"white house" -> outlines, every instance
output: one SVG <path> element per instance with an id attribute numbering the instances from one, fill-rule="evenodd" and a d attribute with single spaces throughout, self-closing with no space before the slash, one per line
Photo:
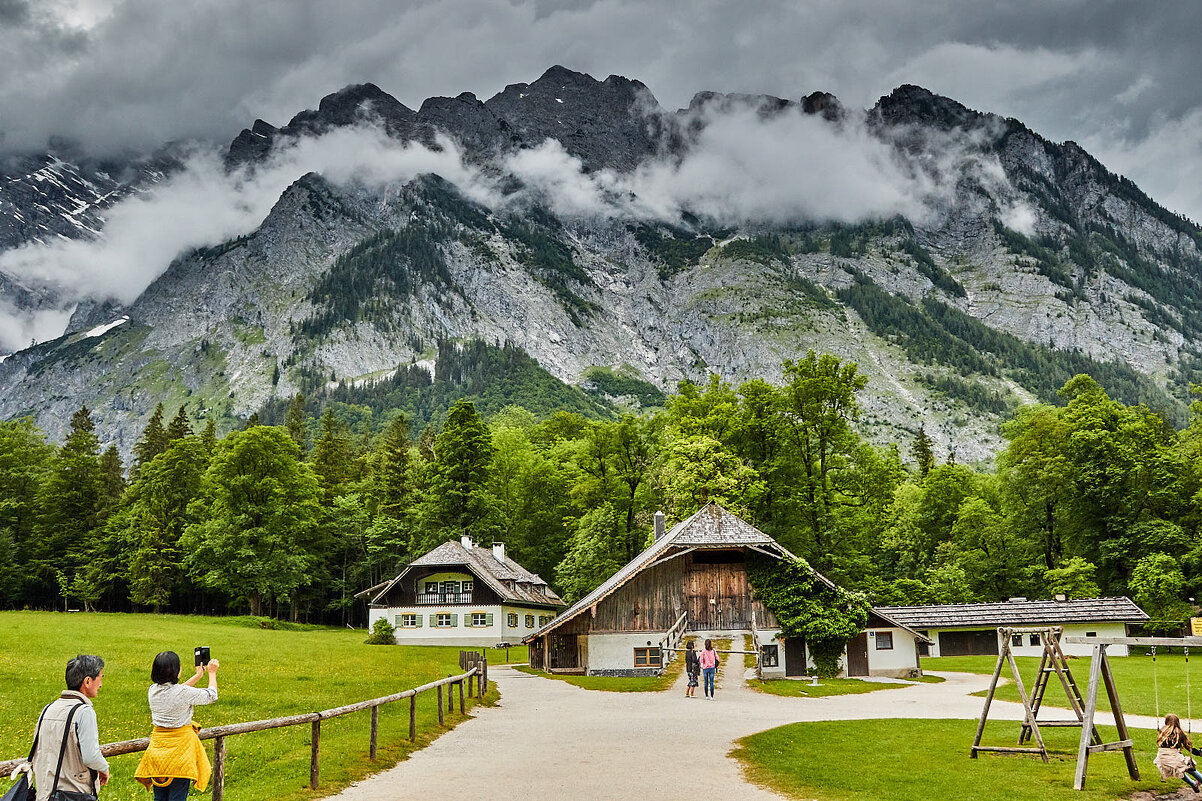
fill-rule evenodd
<path id="1" fill-rule="evenodd" d="M 410 563 L 392 580 L 358 594 L 369 598 L 369 626 L 382 617 L 394 625 L 398 644 L 489 646 L 502 642 L 516 643 L 539 627 L 548 624 L 566 604 L 543 580 L 506 556 L 504 544 L 497 543 L 490 548 L 476 545 L 467 536 L 458 542 L 447 542 Z"/>
<path id="2" fill-rule="evenodd" d="M 674 656 L 685 633 L 701 637 L 732 638 L 734 649 L 742 648 L 742 635 L 753 635 L 759 643 L 764 674 L 769 677 L 808 675 L 814 666 L 803 638 L 779 639 L 780 629 L 775 617 L 755 598 L 745 570 L 747 559 L 756 555 L 774 559 L 795 558 L 770 537 L 713 502 L 665 533 L 662 515 L 656 515 L 656 534 L 650 546 L 593 591 L 545 626 L 527 636 L 532 666 L 555 672 L 586 673 L 590 675 L 647 675 L 656 673 Z M 844 675 L 919 676 L 917 641 L 926 641 L 903 624 L 874 609 L 867 631 L 850 641 L 842 665 Z M 831 581 L 815 572 L 816 578 L 832 587 Z"/>
<path id="3" fill-rule="evenodd" d="M 994 655 L 999 654 L 998 627 L 1062 627 L 1064 637 L 1127 637 L 1129 626 L 1148 622 L 1149 616 L 1127 597 L 1111 597 L 1068 600 L 1061 596 L 1053 600 L 1031 600 L 1015 597 L 1005 602 L 882 607 L 876 610 L 930 638 L 929 652 L 923 649 L 923 656 Z M 1038 635 L 1013 635 L 1012 650 L 1016 656 L 1040 656 L 1042 652 Z M 1067 655 L 1090 656 L 1093 646 L 1063 643 L 1062 648 Z M 1126 645 L 1111 645 L 1108 650 L 1110 656 L 1127 656 Z"/>

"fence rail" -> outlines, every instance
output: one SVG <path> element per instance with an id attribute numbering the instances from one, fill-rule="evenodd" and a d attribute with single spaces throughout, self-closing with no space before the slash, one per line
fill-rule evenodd
<path id="1" fill-rule="evenodd" d="M 487 690 L 487 659 L 458 675 L 450 676 L 401 692 L 318 712 L 204 728 L 197 733 L 201 740 L 214 739 L 213 788 L 213 801 L 222 801 L 225 776 L 226 738 L 247 733 L 307 724 L 311 724 L 310 788 L 316 790 L 319 784 L 320 736 L 321 721 L 371 709 L 369 756 L 374 762 L 377 751 L 378 711 L 380 706 L 409 699 L 409 741 L 416 742 L 416 700 L 418 695 L 433 690 L 437 691 L 439 725 L 445 724 L 443 697 L 446 686 L 446 711 L 454 712 L 454 693 L 449 689 L 450 685 L 458 685 L 460 714 L 464 713 L 465 681 L 467 685 L 467 697 L 482 697 Z M 149 737 L 101 745 L 101 753 L 107 757 L 145 751 L 149 745 Z M 0 762 L 0 775 L 6 775 L 28 760 L 23 757 Z"/>

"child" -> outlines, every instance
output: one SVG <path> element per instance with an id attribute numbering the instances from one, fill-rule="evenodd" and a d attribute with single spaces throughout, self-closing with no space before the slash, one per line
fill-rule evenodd
<path id="1" fill-rule="evenodd" d="M 698 685 L 698 680 L 700 672 L 700 663 L 695 649 L 693 640 L 689 640 L 686 644 L 685 659 L 685 670 L 688 677 L 688 681 L 686 691 L 686 697 L 695 697 L 695 690 Z"/>
<path id="2" fill-rule="evenodd" d="M 1188 734 L 1182 730 L 1178 716 L 1173 713 L 1165 716 L 1164 726 L 1159 730 L 1157 740 L 1158 751 L 1154 761 L 1161 774 L 1162 780 L 1172 777 L 1182 779 L 1196 793 L 1202 793 L 1202 774 L 1197 770 L 1194 760 L 1187 754 L 1182 752 L 1182 748 L 1195 755 L 1202 755 L 1202 749 L 1195 749 Z"/>

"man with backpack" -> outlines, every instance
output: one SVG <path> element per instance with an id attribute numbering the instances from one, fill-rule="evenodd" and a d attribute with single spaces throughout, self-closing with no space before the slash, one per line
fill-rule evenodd
<path id="1" fill-rule="evenodd" d="M 43 710 L 36 731 L 31 760 L 37 801 L 50 801 L 56 791 L 65 799 L 82 799 L 96 796 L 109 779 L 109 767 L 100 750 L 97 718 L 91 702 L 97 695 L 103 683 L 103 659 L 93 655 L 79 655 L 69 661 L 66 670 L 66 691 Z"/>

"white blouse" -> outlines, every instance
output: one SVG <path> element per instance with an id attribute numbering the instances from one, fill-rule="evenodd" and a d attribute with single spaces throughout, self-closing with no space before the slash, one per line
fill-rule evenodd
<path id="1" fill-rule="evenodd" d="M 192 723 L 193 706 L 210 704 L 216 701 L 218 697 L 217 690 L 212 688 L 197 688 L 182 684 L 155 684 L 150 686 L 148 693 L 148 699 L 153 725 L 165 728 L 177 728 Z"/>

